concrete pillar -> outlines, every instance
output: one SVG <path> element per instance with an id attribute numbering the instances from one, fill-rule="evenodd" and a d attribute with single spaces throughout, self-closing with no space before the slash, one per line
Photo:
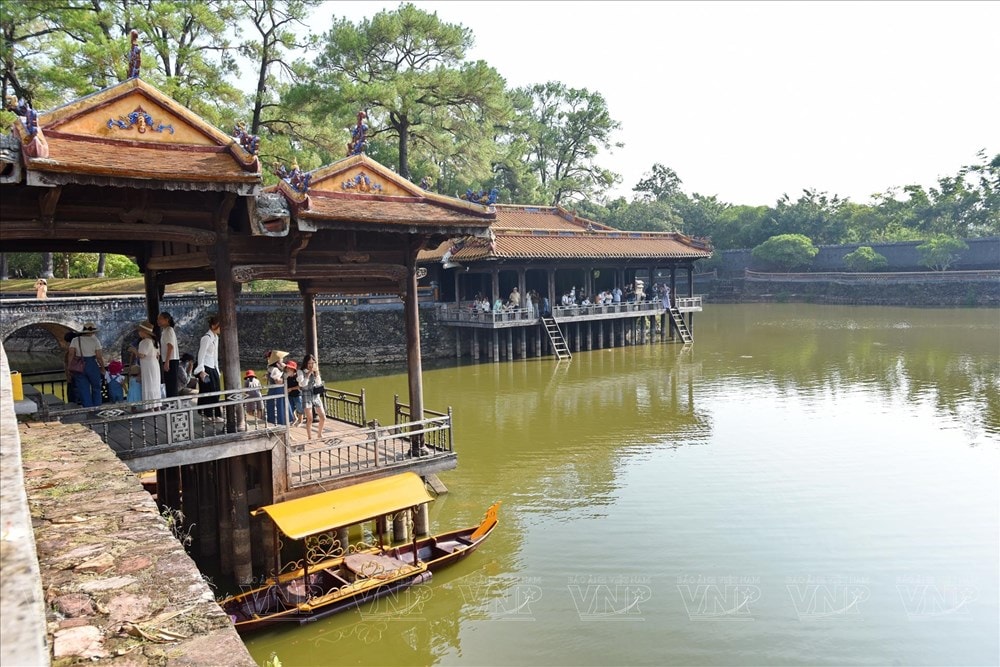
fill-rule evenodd
<path id="1" fill-rule="evenodd" d="M 217 488 L 214 490 L 217 496 L 218 520 L 219 561 L 222 574 L 233 575 L 233 557 L 232 512 L 231 499 L 229 491 L 229 466 L 226 458 L 214 462 L 216 469 Z"/>
<path id="2" fill-rule="evenodd" d="M 375 518 L 375 534 L 377 539 L 383 539 L 389 532 L 389 523 L 387 517 L 384 515 Z"/>
<path id="3" fill-rule="evenodd" d="M 233 562 L 233 575 L 236 582 L 241 585 L 249 584 L 253 579 L 252 548 L 249 508 L 247 498 L 247 465 L 245 456 L 241 455 L 227 458 L 229 469 L 229 491 L 231 511 Z"/>
<path id="4" fill-rule="evenodd" d="M 520 335 L 520 357 L 523 359 L 527 357 L 527 343 L 526 339 L 527 335 L 527 327 L 522 327 L 519 329 Z"/>
<path id="5" fill-rule="evenodd" d="M 508 327 L 506 334 L 506 357 L 508 361 L 513 360 L 513 329 Z"/>
<path id="6" fill-rule="evenodd" d="M 185 533 L 189 527 L 198 524 L 198 487 L 196 471 L 193 465 L 180 466 L 181 495 L 182 511 L 184 519 Z M 190 535 L 195 536 L 194 529 Z"/>
<path id="7" fill-rule="evenodd" d="M 340 527 L 336 533 L 336 538 L 339 543 L 340 548 L 346 556 L 347 552 L 348 554 L 350 543 L 349 527 Z"/>
<path id="8" fill-rule="evenodd" d="M 472 338 L 471 342 L 472 350 L 472 357 L 474 362 L 477 363 L 480 361 L 480 343 L 479 339 L 480 337 L 478 329 L 472 329 Z"/>
<path id="9" fill-rule="evenodd" d="M 500 361 L 499 340 L 499 335 L 497 330 L 493 328 L 492 332 L 491 345 L 491 360 L 496 363 Z"/>
<path id="10" fill-rule="evenodd" d="M 393 542 L 397 544 L 409 541 L 409 510 L 403 510 L 396 513 L 393 518 L 392 527 L 392 534 Z"/>
<path id="11" fill-rule="evenodd" d="M 274 528 L 272 522 L 264 515 L 250 518 L 250 528 L 252 540 L 252 553 L 253 569 L 256 574 L 265 575 L 274 565 L 275 561 L 273 532 Z M 272 485 L 270 481 L 272 477 L 272 459 L 270 451 L 265 451 L 250 455 L 259 471 L 259 503 L 249 509 L 255 509 L 260 506 L 268 505 L 273 503 Z"/>
<path id="12" fill-rule="evenodd" d="M 574 351 L 578 352 L 582 350 L 581 343 L 581 323 L 574 323 L 573 327 L 574 329 L 574 333 L 575 347 Z"/>
<path id="13" fill-rule="evenodd" d="M 457 359 L 461 359 L 462 355 L 462 329 L 459 327 L 455 327 L 455 334 L 456 356 Z"/>
<path id="14" fill-rule="evenodd" d="M 598 339 L 597 344 L 599 349 L 604 349 L 604 332 L 605 324 L 604 320 L 598 320 L 598 328 L 597 337 Z"/>
<path id="15" fill-rule="evenodd" d="M 206 558 L 214 558 L 218 553 L 218 520 L 215 466 L 214 462 L 195 464 L 198 492 L 197 497 L 198 501 L 197 524 L 197 551 L 200 556 Z"/>
<path id="16" fill-rule="evenodd" d="M 429 518 L 428 503 L 424 503 L 419 506 L 413 518 L 413 526 L 415 535 L 419 537 L 429 535 Z"/>

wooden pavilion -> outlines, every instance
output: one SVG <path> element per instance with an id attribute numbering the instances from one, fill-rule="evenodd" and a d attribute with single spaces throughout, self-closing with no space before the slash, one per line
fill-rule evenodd
<path id="1" fill-rule="evenodd" d="M 579 349 L 631 343 L 645 332 L 631 330 L 631 325 L 643 325 L 648 317 L 653 331 L 658 317 L 660 332 L 690 343 L 694 312 L 701 311 L 701 301 L 693 292 L 695 262 L 713 255 L 709 241 L 674 232 L 627 232 L 580 217 L 558 206 L 496 205 L 496 218 L 487 236 L 449 241 L 419 255 L 446 306 L 441 317 L 455 328 L 458 355 L 467 347 L 476 359 L 482 347 L 494 361 L 500 359 L 506 347 L 506 358 L 514 358 L 517 346 L 523 358 L 529 345 L 540 355 L 544 346 L 561 358 L 561 347 Z M 606 306 L 562 307 L 562 295 L 573 292 L 579 301 L 603 291 L 625 290 L 638 284 L 645 286 L 647 301 Z M 521 308 L 485 313 L 475 308 L 476 296 L 507 302 L 515 287 L 521 299 Z M 651 294 L 654 284 L 670 287 L 671 309 L 663 308 L 658 294 Z M 678 294 L 678 273 L 683 274 L 687 296 Z M 526 308 L 525 294 L 537 294 L 533 309 Z M 573 327 L 569 336 L 565 336 L 559 325 Z M 520 346 L 514 344 L 515 332 L 520 334 Z M 543 307 L 543 298 L 549 302 L 548 312 Z"/>
<path id="2" fill-rule="evenodd" d="M 302 296 L 307 350 L 319 356 L 314 298 L 317 293 L 396 293 L 405 301 L 410 415 L 424 416 L 417 300 L 417 253 L 453 237 L 485 234 L 496 215 L 492 208 L 427 192 L 359 153 L 311 173 L 281 169 L 279 185 L 263 191 L 257 140 L 237 126 L 232 136 L 215 128 L 138 77 L 137 71 L 130 79 L 48 112 L 37 113 L 22 103 L 11 105 L 22 118 L 0 151 L 0 234 L 5 252 L 110 252 L 135 257 L 145 277 L 148 317 L 155 322 L 165 284 L 206 279 L 216 281 L 221 325 L 220 364 L 226 390 L 239 391 L 241 375 L 235 299 L 241 283 L 262 277 L 296 281 Z M 188 490 L 226 488 L 212 514 L 219 523 L 209 527 L 224 569 L 241 581 L 250 579 L 252 563 L 269 563 L 268 540 L 250 536 L 249 506 L 269 503 L 286 490 L 277 464 L 273 434 L 258 437 L 248 431 L 241 404 L 235 402 L 225 412 L 229 442 L 214 436 L 185 450 L 158 456 L 158 487 L 168 501 L 178 502 L 183 468 L 191 468 Z"/>

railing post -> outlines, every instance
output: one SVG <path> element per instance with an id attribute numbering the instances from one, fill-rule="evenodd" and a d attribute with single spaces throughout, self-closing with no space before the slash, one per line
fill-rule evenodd
<path id="1" fill-rule="evenodd" d="M 454 452 L 453 439 L 453 410 L 451 406 L 448 406 L 447 412 L 448 416 L 448 452 Z"/>

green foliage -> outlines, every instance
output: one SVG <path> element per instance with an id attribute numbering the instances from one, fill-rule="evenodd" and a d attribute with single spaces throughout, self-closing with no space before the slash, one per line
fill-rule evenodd
<path id="1" fill-rule="evenodd" d="M 621 180 L 619 175 L 599 166 L 596 161 L 600 149 L 609 150 L 623 146 L 611 140 L 612 133 L 620 128 L 620 123 L 612 119 L 605 99 L 599 92 L 571 88 L 560 82 L 552 81 L 516 91 L 517 96 L 531 100 L 530 109 L 521 108 L 528 120 L 528 141 L 526 159 L 537 176 L 551 204 L 557 205 L 571 199 L 584 199 L 599 196 Z"/>
<path id="2" fill-rule="evenodd" d="M 807 236 L 800 234 L 781 234 L 770 238 L 752 250 L 752 257 L 763 264 L 768 268 L 776 268 L 788 271 L 807 267 L 819 251 Z"/>
<path id="3" fill-rule="evenodd" d="M 442 22 L 437 16 L 406 3 L 393 11 L 382 11 L 356 25 L 341 19 L 323 36 L 322 51 L 316 63 L 312 93 L 314 117 L 345 129 L 341 146 L 347 145 L 356 111 L 367 111 L 370 141 L 383 134 L 396 138 L 398 171 L 404 178 L 411 178 L 411 162 L 437 181 L 446 181 L 459 173 L 467 181 L 483 185 L 491 178 L 497 128 L 508 122 L 511 112 L 502 77 L 483 61 L 466 61 L 466 53 L 473 43 L 471 32 L 461 25 Z"/>
<path id="4" fill-rule="evenodd" d="M 938 234 L 915 248 L 921 255 L 920 264 L 935 271 L 946 271 L 955 261 L 962 251 L 968 250 L 968 245 L 961 239 Z"/>
<path id="5" fill-rule="evenodd" d="M 126 256 L 113 254 L 106 255 L 105 278 L 120 278 L 137 277 L 142 275 L 136 263 L 130 258 Z"/>
<path id="6" fill-rule="evenodd" d="M 886 258 L 882 255 L 876 252 L 869 246 L 861 246 L 854 251 L 845 255 L 843 258 L 845 265 L 850 271 L 865 272 L 869 272 L 879 270 L 885 268 L 888 263 Z"/>

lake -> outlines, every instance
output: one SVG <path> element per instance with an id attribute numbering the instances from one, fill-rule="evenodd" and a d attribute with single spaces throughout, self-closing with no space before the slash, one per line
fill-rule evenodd
<path id="1" fill-rule="evenodd" d="M 569 362 L 537 359 L 424 369 L 425 405 L 431 409 L 454 408 L 459 469 L 440 476 L 450 490 L 431 507 L 432 533 L 475 523 L 492 500 L 502 499 L 501 525 L 474 556 L 401 595 L 303 627 L 286 627 L 246 640 L 259 663 L 275 653 L 284 665 L 494 665 L 997 664 L 1000 440 L 1000 311 L 759 304 L 709 306 L 694 319 L 694 346 L 661 344 L 579 353 Z M 368 391 L 371 416 L 391 422 L 391 394 L 407 395 L 405 373 L 357 379 L 332 366 L 323 373 L 336 388 Z"/>

